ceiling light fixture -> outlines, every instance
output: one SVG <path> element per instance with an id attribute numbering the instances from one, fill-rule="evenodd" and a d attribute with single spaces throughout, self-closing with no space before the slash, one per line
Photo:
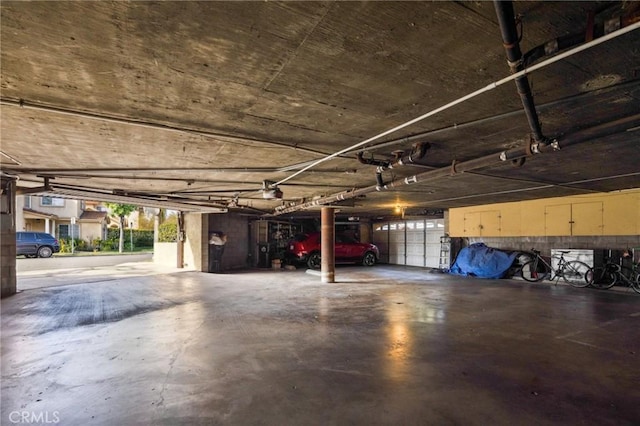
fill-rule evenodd
<path id="1" fill-rule="evenodd" d="M 283 199 L 283 193 L 277 186 L 273 186 L 275 182 L 264 180 L 263 185 L 262 191 L 263 199 Z"/>

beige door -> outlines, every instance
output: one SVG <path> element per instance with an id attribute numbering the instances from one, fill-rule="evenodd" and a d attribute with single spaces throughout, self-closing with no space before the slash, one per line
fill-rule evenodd
<path id="1" fill-rule="evenodd" d="M 572 235 L 576 236 L 597 235 L 603 235 L 603 202 L 593 202 L 591 203 L 580 203 L 572 204 Z"/>
<path id="2" fill-rule="evenodd" d="M 570 203 L 565 205 L 555 205 L 545 206 L 545 236 L 571 236 L 571 207 Z"/>

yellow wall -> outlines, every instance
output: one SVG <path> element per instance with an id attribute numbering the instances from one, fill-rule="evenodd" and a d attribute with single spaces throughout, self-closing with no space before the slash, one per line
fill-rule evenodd
<path id="1" fill-rule="evenodd" d="M 550 198 L 519 202 L 505 203 L 449 209 L 449 235 L 453 237 L 485 237 L 556 236 L 640 235 L 640 189 L 555 198 Z"/>

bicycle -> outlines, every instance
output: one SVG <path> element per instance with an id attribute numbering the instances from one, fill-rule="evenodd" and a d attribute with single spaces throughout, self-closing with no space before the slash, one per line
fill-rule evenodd
<path id="1" fill-rule="evenodd" d="M 637 264 L 633 263 L 631 268 L 625 267 L 611 261 L 611 258 L 605 258 L 605 264 L 600 267 L 593 268 L 591 275 L 588 279 L 590 286 L 599 289 L 609 289 L 621 281 L 625 283 L 636 292 L 640 294 L 640 263 Z"/>
<path id="2" fill-rule="evenodd" d="M 560 256 L 554 256 L 558 261 L 558 265 L 555 270 L 540 254 L 542 252 L 532 249 L 531 251 L 534 257 L 530 260 L 524 263 L 520 269 L 520 275 L 525 281 L 532 282 L 540 282 L 549 276 L 549 280 L 556 280 L 556 285 L 560 278 L 573 287 L 583 288 L 589 285 L 589 278 L 593 275 L 591 267 L 583 262 L 575 260 L 567 261 L 564 257 L 565 254 L 570 253 L 570 251 L 560 251 Z"/>

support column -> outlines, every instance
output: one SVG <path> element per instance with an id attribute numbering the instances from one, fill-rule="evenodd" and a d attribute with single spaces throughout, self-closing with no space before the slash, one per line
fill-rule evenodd
<path id="1" fill-rule="evenodd" d="M 184 268 L 184 245 L 185 241 L 184 220 L 184 213 L 179 210 L 177 218 L 177 234 L 178 232 L 177 239 L 177 263 L 176 267 L 181 269 Z"/>
<path id="2" fill-rule="evenodd" d="M 335 283 L 335 209 L 331 207 L 322 207 L 321 212 L 321 283 Z"/>
<path id="3" fill-rule="evenodd" d="M 185 235 L 184 256 L 184 263 L 186 268 L 208 273 L 208 252 L 209 246 L 207 237 L 209 225 L 209 214 L 194 212 L 186 212 L 184 218 Z"/>
<path id="4" fill-rule="evenodd" d="M 15 218 L 16 192 L 15 179 L 2 175 L 0 185 L 0 264 L 2 273 L 0 275 L 1 290 L 0 295 L 2 298 L 13 295 L 17 292 L 16 272 L 16 241 Z"/>

